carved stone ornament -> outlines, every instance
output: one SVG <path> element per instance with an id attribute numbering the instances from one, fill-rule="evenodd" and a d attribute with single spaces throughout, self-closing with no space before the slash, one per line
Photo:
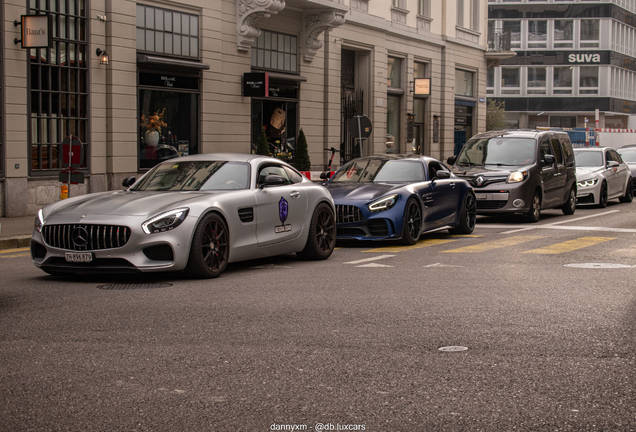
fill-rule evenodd
<path id="1" fill-rule="evenodd" d="M 275 14 L 284 9 L 286 4 L 284 0 L 236 0 L 237 26 L 237 49 L 243 51 L 249 51 L 256 38 L 260 35 L 261 31 L 255 24 L 262 17 L 269 18 L 271 14 Z"/>
<path id="2" fill-rule="evenodd" d="M 323 31 L 332 29 L 341 26 L 345 21 L 345 11 L 335 10 L 327 10 L 323 11 L 303 13 L 304 27 L 304 60 L 311 62 L 318 50 L 322 48 L 323 43 L 317 39 Z"/>

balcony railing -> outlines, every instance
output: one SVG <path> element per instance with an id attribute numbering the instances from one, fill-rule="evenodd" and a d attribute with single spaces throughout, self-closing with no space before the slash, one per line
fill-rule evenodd
<path id="1" fill-rule="evenodd" d="M 502 30 L 489 29 L 487 43 L 488 41 L 488 52 L 502 52 L 511 51 L 511 30 L 509 29 L 504 31 Z"/>

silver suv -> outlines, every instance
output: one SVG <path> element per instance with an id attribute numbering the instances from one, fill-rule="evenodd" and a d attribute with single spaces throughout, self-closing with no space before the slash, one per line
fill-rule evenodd
<path id="1" fill-rule="evenodd" d="M 475 190 L 477 201 L 477 214 L 523 213 L 527 222 L 537 222 L 540 218 L 541 209 L 561 208 L 565 215 L 574 214 L 576 205 L 576 180 L 575 161 L 571 142 L 567 133 L 559 131 L 517 130 L 492 131 L 475 135 L 466 143 L 457 157 L 450 157 L 447 161 L 454 174 L 469 181 Z"/>

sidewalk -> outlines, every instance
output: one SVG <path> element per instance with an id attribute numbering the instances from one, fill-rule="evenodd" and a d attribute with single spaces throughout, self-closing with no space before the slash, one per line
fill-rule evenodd
<path id="1" fill-rule="evenodd" d="M 25 216 L 9 218 L 0 218 L 0 249 L 8 249 L 29 247 L 34 224 L 35 215 L 28 215 L 30 216 Z"/>

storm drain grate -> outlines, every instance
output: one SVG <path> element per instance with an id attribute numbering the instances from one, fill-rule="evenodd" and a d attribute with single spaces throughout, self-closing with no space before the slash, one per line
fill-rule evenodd
<path id="1" fill-rule="evenodd" d="M 111 283 L 97 286 L 98 289 L 107 290 L 121 290 L 144 289 L 163 288 L 172 286 L 172 283 Z"/>

